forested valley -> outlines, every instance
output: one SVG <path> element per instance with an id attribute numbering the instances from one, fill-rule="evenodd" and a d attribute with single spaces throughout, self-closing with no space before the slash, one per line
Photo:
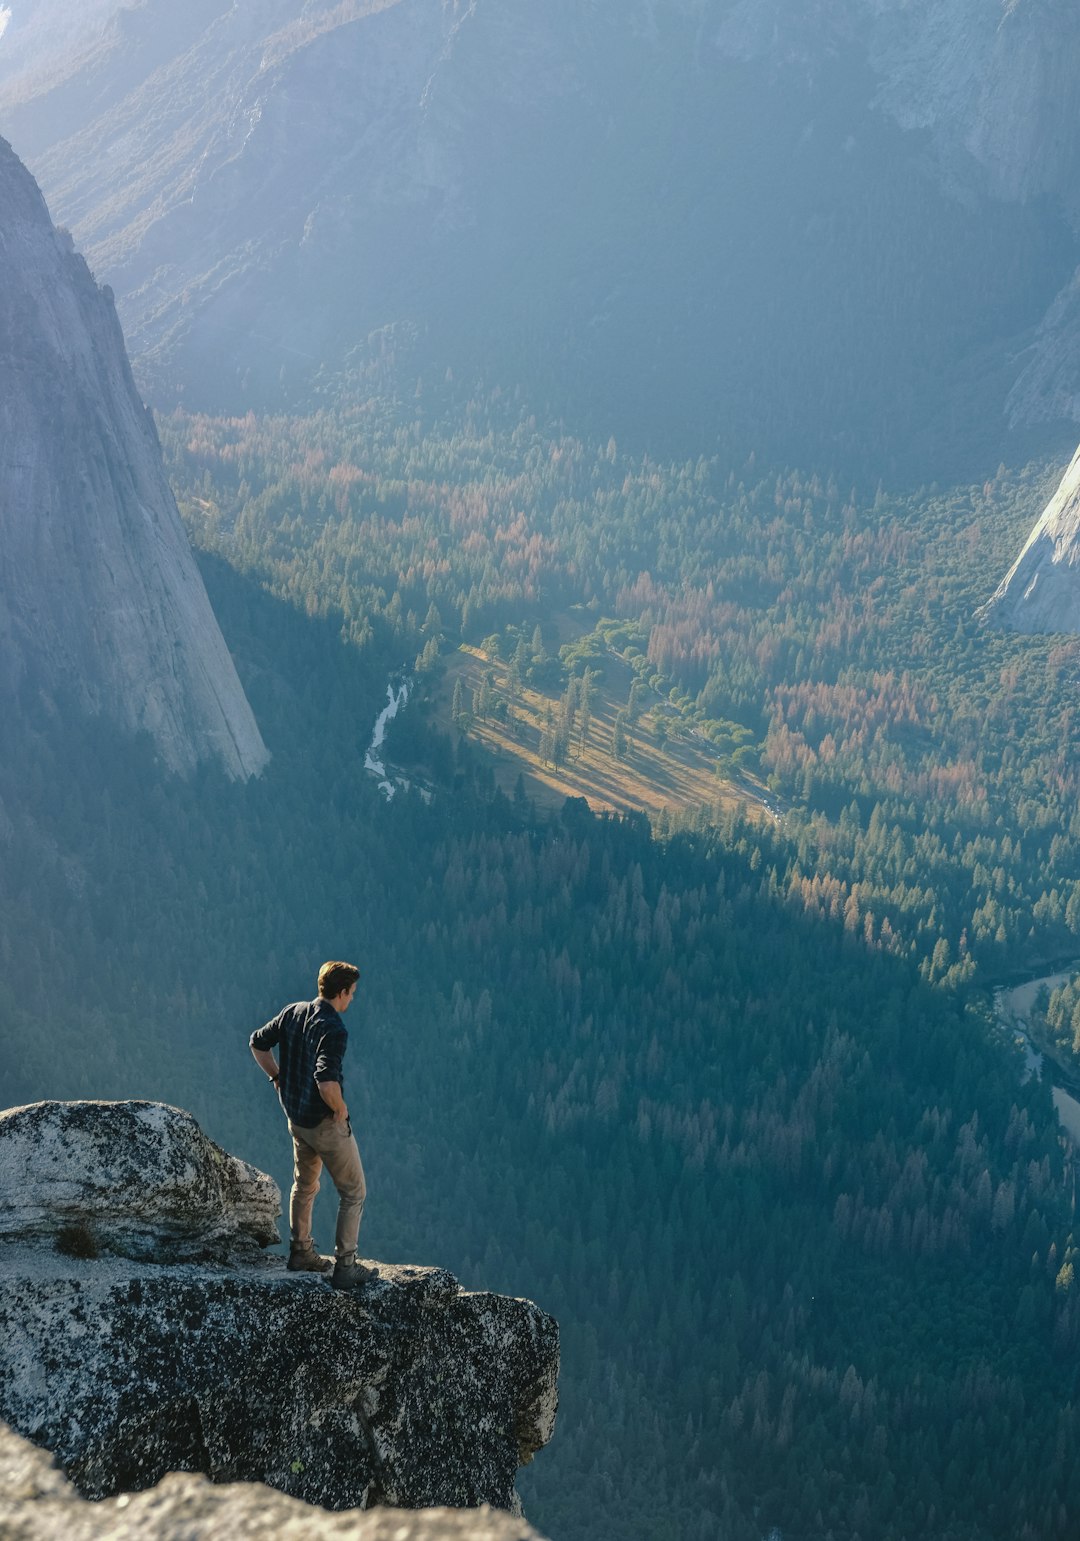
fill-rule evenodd
<path id="1" fill-rule="evenodd" d="M 152 1096 L 190 1108 L 217 1140 L 288 1182 L 284 1120 L 246 1052 L 247 1034 L 285 1000 L 309 993 L 322 957 L 355 957 L 364 969 L 346 1079 L 372 1192 L 361 1247 L 368 1256 L 449 1266 L 466 1286 L 528 1295 L 560 1319 L 563 1347 L 559 1432 L 520 1483 L 530 1518 L 554 1537 L 756 1541 L 776 1525 L 785 1538 L 1071 1538 L 1080 1515 L 1075 1446 L 1080 1299 L 1072 1231 L 1074 1168 L 1044 1080 L 1025 1078 L 1021 1054 L 997 1027 L 981 987 L 998 975 L 1069 955 L 1080 927 L 1073 723 L 1075 644 L 988 633 L 976 617 L 1054 479 L 1047 464 L 964 489 L 895 497 L 789 471 L 624 459 L 615 443 L 591 446 L 488 402 L 465 408 L 454 431 L 364 404 L 300 420 L 164 418 L 159 430 L 209 590 L 274 760 L 261 780 L 238 787 L 208 768 L 190 782 L 163 780 L 148 746 L 26 700 L 26 730 L 4 756 L 3 1087 L 8 1104 L 41 1096 Z M 382 798 L 362 760 L 387 679 L 428 648 L 428 674 L 457 643 L 538 624 L 577 604 L 592 618 L 595 656 L 613 648 L 670 708 L 673 728 L 714 744 L 719 776 L 759 773 L 784 811 L 780 822 L 705 807 L 662 819 L 596 816 L 574 799 L 552 814 L 497 792 L 486 757 L 464 735 L 441 740 L 427 727 L 421 695 L 391 731 L 389 755 L 426 768 L 435 796 Z"/>
<path id="2" fill-rule="evenodd" d="M 377 642 L 410 662 L 433 643 L 478 642 L 509 624 L 528 631 L 576 604 L 595 619 L 594 648 L 579 647 L 563 673 L 578 673 L 617 652 L 668 706 L 670 729 L 712 744 L 719 776 L 757 769 L 785 807 L 776 883 L 813 913 L 838 916 L 872 946 L 913 960 L 930 979 L 986 980 L 1073 955 L 1080 935 L 1080 819 L 1077 814 L 1079 644 L 1068 637 L 1016 637 L 989 629 L 976 614 L 1012 561 L 1062 468 L 1047 460 L 972 486 L 892 495 L 813 474 L 704 460 L 666 466 L 544 429 L 497 398 L 460 406 L 455 431 L 364 403 L 302 419 L 214 419 L 176 415 L 161 422 L 165 450 L 194 539 L 311 614 L 330 616 L 362 651 Z"/>

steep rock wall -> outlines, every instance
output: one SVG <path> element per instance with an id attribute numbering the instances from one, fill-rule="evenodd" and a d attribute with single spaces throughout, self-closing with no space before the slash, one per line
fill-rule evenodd
<path id="1" fill-rule="evenodd" d="M 104 715 L 130 731 L 147 731 L 168 768 L 185 774 L 203 759 L 218 759 L 236 779 L 257 773 L 269 758 L 212 610 L 165 476 L 156 431 L 135 390 L 110 290 L 99 290 L 69 237 L 54 228 L 38 188 L 5 141 L 0 140 L 0 556 L 0 694 L 43 693 L 65 706 Z"/>
<path id="2" fill-rule="evenodd" d="M 606 0 L 594 4 L 419 0 L 267 0 L 257 8 L 198 0 L 185 7 L 147 0 L 67 58 L 0 79 L 0 126 L 15 137 L 97 271 L 114 283 L 143 382 L 154 397 L 229 412 L 309 404 L 342 374 L 377 389 L 404 388 L 454 362 L 544 393 L 555 369 L 560 400 L 583 369 L 635 418 L 643 395 L 650 434 L 664 411 L 664 379 L 683 384 L 702 338 L 690 402 L 730 383 L 731 402 L 762 396 L 738 431 L 750 433 L 768 412 L 791 415 L 812 385 L 785 396 L 800 351 L 837 393 L 818 442 L 843 446 L 865 434 L 866 391 L 839 389 L 846 371 L 895 374 L 898 407 L 958 366 L 984 381 L 986 347 L 1003 373 L 987 410 L 996 413 L 1021 369 L 1008 409 L 1016 420 L 1074 410 L 1076 361 L 1051 318 L 1027 369 L 1019 355 L 1080 256 L 1065 227 L 1080 231 L 1079 11 L 1065 0 Z M 919 358 L 892 347 L 888 372 L 871 342 L 887 291 Z M 965 297 L 949 355 L 940 357 L 936 301 L 954 285 Z M 802 246 L 803 262 L 773 269 L 768 256 L 790 240 Z M 845 282 L 836 263 L 862 241 L 866 254 Z M 822 281 L 804 295 L 797 274 L 821 265 Z M 788 205 L 790 222 L 772 222 L 769 199 Z M 871 430 L 889 440 L 888 401 Z M 629 356 L 620 341 L 641 329 L 641 347 Z M 745 308 L 748 338 L 726 318 Z M 650 355 L 659 361 L 656 392 L 647 385 Z M 1020 222 L 1003 214 L 1002 204 L 1026 206 Z M 883 213 L 858 219 L 881 192 Z"/>

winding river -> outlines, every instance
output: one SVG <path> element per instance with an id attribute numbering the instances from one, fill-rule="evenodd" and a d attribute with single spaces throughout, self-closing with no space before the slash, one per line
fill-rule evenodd
<path id="1" fill-rule="evenodd" d="M 1030 1074 L 1037 1075 L 1042 1071 L 1044 1057 L 1032 1044 L 1028 1030 L 1031 1014 L 1040 989 L 1045 986 L 1051 992 L 1072 977 L 1080 968 L 1080 963 L 1053 974 L 1038 977 L 1011 987 L 1000 987 L 994 991 L 995 1010 L 1000 1022 L 1023 1042 L 1027 1067 Z M 1080 1145 L 1080 1101 L 1055 1084 L 1052 1090 L 1053 1100 L 1063 1128 L 1074 1143 Z M 1054 1068 L 1051 1062 L 1050 1074 L 1053 1079 Z"/>

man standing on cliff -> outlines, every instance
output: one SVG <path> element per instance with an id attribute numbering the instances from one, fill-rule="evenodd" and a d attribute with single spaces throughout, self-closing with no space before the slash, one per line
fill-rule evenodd
<path id="1" fill-rule="evenodd" d="M 332 1287 L 345 1289 L 376 1277 L 376 1270 L 357 1264 L 356 1245 L 366 1194 L 364 1171 L 342 1092 L 342 1062 L 349 1039 L 341 1018 L 354 999 L 360 970 L 346 962 L 326 962 L 319 971 L 317 999 L 290 1005 L 249 1037 L 253 1056 L 275 1085 L 287 1117 L 294 1150 L 294 1176 L 289 1209 L 291 1249 L 287 1268 L 292 1271 L 327 1272 L 331 1261 L 315 1252 L 311 1231 L 313 1205 L 324 1165 L 339 1195 Z M 278 1048 L 278 1061 L 269 1051 Z"/>

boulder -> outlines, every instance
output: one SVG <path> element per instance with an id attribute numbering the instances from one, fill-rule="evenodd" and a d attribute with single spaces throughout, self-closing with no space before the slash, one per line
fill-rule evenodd
<path id="1" fill-rule="evenodd" d="M 280 1195 L 274 1180 L 215 1145 L 187 1112 L 154 1102 L 49 1101 L 0 1112 L 0 1240 L 47 1241 L 71 1255 L 86 1258 L 107 1254 L 155 1262 L 222 1261 L 254 1256 L 279 1240 L 275 1221 L 280 1212 Z"/>

